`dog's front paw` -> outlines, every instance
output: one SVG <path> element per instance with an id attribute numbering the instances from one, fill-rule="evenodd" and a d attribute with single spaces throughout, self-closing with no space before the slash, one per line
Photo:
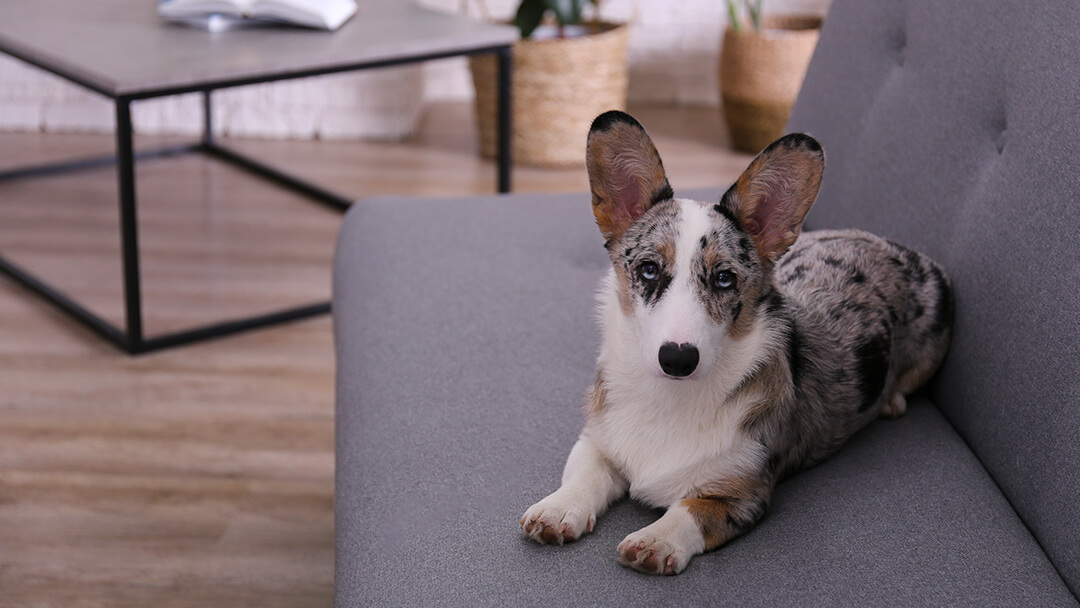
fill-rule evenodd
<path id="1" fill-rule="evenodd" d="M 649 533 L 645 529 L 628 535 L 618 546 L 619 561 L 624 565 L 644 573 L 653 574 L 675 575 L 681 572 L 688 564 L 692 556 L 690 552 L 679 547 L 674 543 Z"/>
<path id="2" fill-rule="evenodd" d="M 520 520 L 521 529 L 526 536 L 542 544 L 562 544 L 576 540 L 585 534 L 593 530 L 596 520 L 595 514 L 576 506 L 575 501 L 564 498 L 555 493 L 530 507 Z"/>

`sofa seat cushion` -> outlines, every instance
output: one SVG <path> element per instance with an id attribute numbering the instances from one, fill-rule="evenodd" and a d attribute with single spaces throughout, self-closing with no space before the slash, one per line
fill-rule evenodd
<path id="1" fill-rule="evenodd" d="M 617 564 L 614 549 L 625 535 L 651 522 L 660 513 L 623 500 L 601 518 L 593 534 L 565 547 L 540 546 L 519 536 L 517 521 L 524 509 L 558 487 L 563 463 L 582 426 L 584 391 L 591 382 L 599 338 L 593 315 L 594 293 L 608 263 L 585 196 L 515 196 L 454 200 L 377 199 L 358 203 L 345 217 L 335 263 L 334 313 L 338 366 L 337 394 L 336 605 L 371 606 L 820 605 L 1077 605 L 1060 577 L 976 458 L 932 403 L 915 399 L 903 419 L 872 423 L 831 460 L 780 483 L 767 516 L 751 532 L 715 552 L 696 557 L 685 572 L 671 579 L 641 575 Z"/>

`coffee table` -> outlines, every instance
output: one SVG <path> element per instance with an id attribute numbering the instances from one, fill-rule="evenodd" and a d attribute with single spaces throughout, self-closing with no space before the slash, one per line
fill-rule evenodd
<path id="1" fill-rule="evenodd" d="M 329 301 L 157 336 L 144 336 L 140 281 L 135 161 L 191 153 L 207 154 L 337 210 L 345 210 L 352 201 L 223 146 L 214 139 L 211 127 L 211 98 L 216 89 L 404 64 L 462 55 L 493 53 L 498 56 L 500 100 L 498 106 L 499 142 L 497 191 L 510 191 L 510 76 L 512 43 L 520 36 L 516 28 L 439 13 L 394 0 L 361 0 L 358 13 L 335 33 L 287 27 L 257 28 L 211 33 L 159 20 L 154 2 L 133 0 L 38 0 L 0 3 L 0 51 L 101 94 L 115 102 L 116 130 L 115 155 L 0 171 L 0 183 L 116 164 L 118 177 L 125 327 L 119 328 L 0 254 L 0 270 L 129 354 L 142 353 L 329 312 Z M 194 144 L 137 152 L 133 150 L 131 104 L 139 100 L 201 91 L 205 118 L 201 139 Z"/>

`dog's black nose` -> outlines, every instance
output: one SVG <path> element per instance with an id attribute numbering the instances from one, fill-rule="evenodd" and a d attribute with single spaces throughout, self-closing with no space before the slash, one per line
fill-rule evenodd
<path id="1" fill-rule="evenodd" d="M 659 362 L 662 369 L 667 375 L 677 377 L 684 377 L 693 373 L 699 361 L 699 351 L 694 345 L 686 343 L 678 344 L 667 342 L 662 345 L 659 351 Z"/>

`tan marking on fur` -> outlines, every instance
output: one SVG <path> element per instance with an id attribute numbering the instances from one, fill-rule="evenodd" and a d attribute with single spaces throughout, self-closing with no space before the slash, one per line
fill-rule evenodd
<path id="1" fill-rule="evenodd" d="M 730 509 L 722 502 L 708 498 L 682 499 L 681 504 L 686 507 L 695 520 L 702 532 L 706 550 L 711 550 L 721 546 L 735 535 L 726 522 Z"/>
<path id="2" fill-rule="evenodd" d="M 880 411 L 879 418 L 888 419 L 895 419 L 903 416 L 906 411 L 906 401 L 905 396 L 912 393 L 926 382 L 936 371 L 942 362 L 943 356 L 929 357 L 919 360 L 916 365 L 902 373 L 898 379 L 894 394 L 884 405 Z"/>
<path id="3" fill-rule="evenodd" d="M 744 286 L 741 301 L 743 305 L 740 315 L 736 322 L 728 327 L 728 334 L 733 339 L 741 339 L 745 337 L 753 330 L 757 317 L 756 311 L 754 309 L 754 304 L 772 285 L 766 281 L 759 281 L 759 285 Z"/>
<path id="4" fill-rule="evenodd" d="M 684 499 L 680 502 L 694 518 L 700 529 L 705 543 L 706 550 L 711 550 L 720 546 L 737 535 L 740 531 L 732 528 L 728 523 L 728 515 L 735 515 L 735 511 L 724 499 L 755 501 L 767 490 L 762 480 L 748 477 L 738 477 L 723 480 L 709 487 L 700 497 Z"/>
<path id="5" fill-rule="evenodd" d="M 670 239 L 665 239 L 657 245 L 657 251 L 662 259 L 663 266 L 669 269 L 675 267 L 676 257 L 676 246 L 674 240 Z"/>
<path id="6" fill-rule="evenodd" d="M 629 316 L 633 316 L 633 304 L 630 292 L 630 282 L 625 268 L 620 264 L 616 264 L 614 267 L 616 278 L 616 286 L 618 299 L 620 308 L 625 315 Z"/>
<path id="7" fill-rule="evenodd" d="M 723 263 L 728 258 L 720 253 L 715 243 L 716 242 L 709 242 L 706 248 L 702 253 L 702 260 L 706 267 L 711 268 L 715 268 Z"/>
<path id="8" fill-rule="evenodd" d="M 587 418 L 591 418 L 599 415 L 606 408 L 607 392 L 602 369 L 598 368 L 595 375 L 594 384 L 588 391 L 585 412 Z"/>
<path id="9" fill-rule="evenodd" d="M 880 410 L 879 417 L 883 419 L 895 419 L 901 417 L 906 411 L 906 400 L 903 394 L 899 392 L 895 392 L 890 399 Z"/>
<path id="10" fill-rule="evenodd" d="M 615 123 L 606 130 L 590 132 L 586 152 L 587 167 L 592 195 L 592 208 L 599 229 L 608 242 L 618 240 L 628 227 L 651 207 L 657 194 L 669 185 L 657 150 L 645 131 L 633 125 L 625 123 Z"/>
<path id="11" fill-rule="evenodd" d="M 728 335 L 734 340 L 739 340 L 745 338 L 752 330 L 754 326 L 754 316 L 752 306 L 753 298 L 744 297 L 741 301 L 743 305 L 739 318 L 732 324 L 727 327 Z"/>
<path id="12" fill-rule="evenodd" d="M 941 356 L 924 358 L 918 361 L 915 366 L 907 370 L 899 377 L 896 390 L 903 395 L 910 394 L 917 389 L 933 376 L 943 360 L 945 356 Z"/>
<path id="13" fill-rule="evenodd" d="M 702 498 L 721 497 L 725 497 L 747 499 L 752 497 L 760 490 L 762 483 L 758 478 L 745 477 L 730 477 L 710 484 L 701 488 Z"/>
<path id="14" fill-rule="evenodd" d="M 752 391 L 762 396 L 755 403 L 750 406 L 740 422 L 740 431 L 747 432 L 753 428 L 759 420 L 768 415 L 779 404 L 790 398 L 794 390 L 791 377 L 786 358 L 782 352 L 777 351 L 765 358 L 767 362 L 739 389 L 743 391 Z"/>

